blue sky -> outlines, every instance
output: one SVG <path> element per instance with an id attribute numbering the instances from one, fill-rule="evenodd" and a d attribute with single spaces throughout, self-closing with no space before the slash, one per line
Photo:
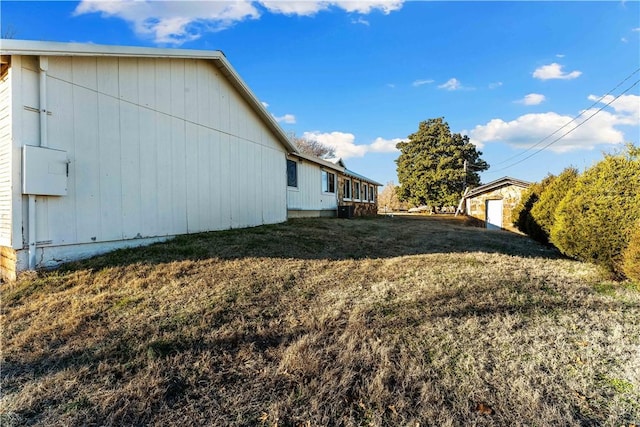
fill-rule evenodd
<path id="1" fill-rule="evenodd" d="M 491 168 L 481 175 L 484 183 L 507 175 L 534 182 L 572 165 L 582 170 L 626 142 L 640 143 L 640 1 L 580 2 L 438 2 L 390 0 L 350 1 L 67 1 L 5 1 L 0 2 L 2 33 L 20 39 L 222 50 L 245 81 L 286 131 L 331 145 L 351 169 L 380 182 L 397 181 L 395 144 L 417 130 L 420 121 L 443 116 L 453 131 L 467 134 L 480 149 Z M 587 122 L 539 153 L 533 154 L 587 118 Z"/>

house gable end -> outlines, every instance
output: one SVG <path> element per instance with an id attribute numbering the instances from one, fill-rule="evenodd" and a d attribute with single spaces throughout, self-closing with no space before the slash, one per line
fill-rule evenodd
<path id="1" fill-rule="evenodd" d="M 278 141 L 287 152 L 297 152 L 297 148 L 291 142 L 286 134 L 238 74 L 221 51 L 213 51 L 178 49 L 171 49 L 119 46 L 50 42 L 19 40 L 2 40 L 1 49 L 2 56 L 8 61 L 11 55 L 31 56 L 72 57 L 81 58 L 85 57 L 100 58 L 107 58 L 112 57 L 137 59 L 139 61 L 164 59 L 195 60 L 201 60 L 211 63 L 236 91 L 240 98 L 244 99 L 246 105 L 252 110 L 262 123 L 263 127 L 271 133 L 274 140 Z"/>

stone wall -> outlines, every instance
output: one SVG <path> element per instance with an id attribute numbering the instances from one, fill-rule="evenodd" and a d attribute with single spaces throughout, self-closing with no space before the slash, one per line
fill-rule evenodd
<path id="1" fill-rule="evenodd" d="M 503 200 L 503 205 L 502 220 L 503 228 L 512 231 L 517 231 L 512 222 L 512 212 L 521 200 L 522 192 L 526 189 L 519 186 L 514 185 L 510 185 L 467 199 L 467 215 L 482 221 L 486 221 L 486 200 Z"/>
<path id="2" fill-rule="evenodd" d="M 16 280 L 16 266 L 17 258 L 16 251 L 11 248 L 2 246 L 4 247 L 0 247 L 0 280 L 8 281 L 12 281 Z"/>
<path id="3" fill-rule="evenodd" d="M 377 203 L 378 199 L 378 190 L 377 186 L 373 185 L 374 195 L 374 202 L 368 202 L 349 200 L 344 200 L 344 186 L 345 176 L 339 175 L 338 178 L 338 185 L 337 189 L 338 193 L 338 206 L 354 206 L 354 217 L 363 216 L 377 215 L 378 205 Z M 367 181 L 362 181 L 352 178 L 348 178 L 353 182 L 354 180 L 364 183 Z M 368 182 L 367 185 L 371 185 Z"/>
<path id="4" fill-rule="evenodd" d="M 341 201 L 339 206 L 354 206 L 354 216 L 358 217 L 359 216 L 364 216 L 377 215 L 377 205 L 374 203 L 366 203 L 350 201 Z"/>

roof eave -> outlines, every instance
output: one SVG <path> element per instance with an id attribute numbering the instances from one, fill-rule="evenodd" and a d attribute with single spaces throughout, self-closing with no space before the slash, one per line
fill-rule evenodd
<path id="1" fill-rule="evenodd" d="M 346 176 L 368 182 L 370 184 L 372 184 L 378 186 L 383 186 L 383 184 L 379 183 L 376 181 L 359 174 L 356 173 L 345 168 L 344 173 Z"/>
<path id="2" fill-rule="evenodd" d="M 238 91 L 246 102 L 250 105 L 288 152 L 298 153 L 298 149 L 290 140 L 284 131 L 253 93 L 228 61 L 222 51 L 216 50 L 199 50 L 119 46 L 73 43 L 66 43 L 28 40 L 2 39 L 0 43 L 0 51 L 2 56 L 20 55 L 25 56 L 96 56 L 119 57 L 158 58 L 193 59 L 199 59 L 212 61 Z"/>
<path id="3" fill-rule="evenodd" d="M 0 49 L 3 55 L 31 55 L 36 56 L 40 55 L 61 56 L 106 56 L 129 57 L 148 57 L 157 58 L 161 57 L 174 58 L 185 58 L 214 59 L 220 57 L 224 57 L 224 52 L 217 50 L 199 50 L 164 48 L 130 46 L 108 45 L 104 45 L 84 43 L 74 43 L 9 39 L 0 39 Z"/>
<path id="4" fill-rule="evenodd" d="M 255 111 L 263 120 L 269 129 L 276 135 L 278 139 L 287 149 L 291 153 L 298 153 L 299 150 L 280 126 L 272 115 L 268 112 L 264 106 L 256 97 L 229 62 L 223 54 L 215 59 L 216 65 L 225 75 L 248 103 L 253 106 Z"/>
<path id="5" fill-rule="evenodd" d="M 494 190 L 503 186 L 514 185 L 524 188 L 527 188 L 532 184 L 529 182 L 509 177 L 503 177 L 483 185 L 475 188 L 469 191 L 469 193 L 464 197 L 468 198 Z"/>
<path id="6" fill-rule="evenodd" d="M 311 155 L 305 154 L 301 152 L 292 152 L 291 155 L 306 160 L 310 162 L 315 163 L 323 167 L 329 168 L 344 173 L 344 168 L 339 165 L 333 163 L 324 159 L 319 158 Z"/>

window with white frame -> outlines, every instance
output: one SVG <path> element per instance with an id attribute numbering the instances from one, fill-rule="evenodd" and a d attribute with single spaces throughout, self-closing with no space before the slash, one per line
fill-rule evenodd
<path id="1" fill-rule="evenodd" d="M 298 187 L 297 178 L 297 162 L 293 161 L 294 160 L 287 159 L 287 185 L 290 187 Z"/>
<path id="2" fill-rule="evenodd" d="M 374 191 L 374 186 L 370 185 L 372 186 L 369 186 L 369 200 L 372 204 L 373 203 L 375 202 Z"/>
<path id="3" fill-rule="evenodd" d="M 351 179 L 346 178 L 344 179 L 343 198 L 345 200 L 351 200 L 352 196 L 352 184 Z"/>
<path id="4" fill-rule="evenodd" d="M 335 174 L 327 171 L 322 170 L 322 191 L 326 193 L 335 193 Z"/>
<path id="5" fill-rule="evenodd" d="M 360 186 L 360 182 L 353 181 L 353 196 L 354 200 L 360 200 L 360 190 L 361 192 Z"/>
<path id="6" fill-rule="evenodd" d="M 363 183 L 362 187 L 363 193 L 362 200 L 364 201 L 368 201 L 368 188 L 367 184 Z"/>

